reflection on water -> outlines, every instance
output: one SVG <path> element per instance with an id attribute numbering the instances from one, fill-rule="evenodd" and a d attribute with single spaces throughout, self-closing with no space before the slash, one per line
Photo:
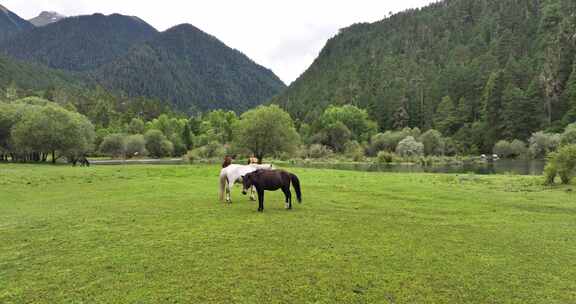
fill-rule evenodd
<path id="1" fill-rule="evenodd" d="M 493 174 L 541 175 L 546 162 L 534 160 L 500 160 L 492 162 L 466 162 L 459 164 L 439 164 L 428 166 L 424 166 L 416 164 L 381 164 L 359 163 L 344 163 L 340 164 L 328 163 L 310 163 L 288 164 L 285 166 L 294 167 L 314 168 L 327 169 L 350 170 L 362 171 L 381 172 L 423 173 L 421 172 L 432 173 L 458 173 Z"/>
<path id="2" fill-rule="evenodd" d="M 428 166 L 424 166 L 416 164 L 383 164 L 361 163 L 300 163 L 294 164 L 282 163 L 280 167 L 297 167 L 326 169 L 349 170 L 379 172 L 428 173 L 464 173 L 487 174 L 506 174 L 529 175 L 542 175 L 545 164 L 545 161 L 531 160 L 498 160 L 493 162 L 488 162 L 468 161 L 456 164 L 439 164 Z M 188 164 L 181 159 L 163 159 L 161 160 L 95 160 L 91 163 L 98 165 L 114 165 L 137 164 Z"/>

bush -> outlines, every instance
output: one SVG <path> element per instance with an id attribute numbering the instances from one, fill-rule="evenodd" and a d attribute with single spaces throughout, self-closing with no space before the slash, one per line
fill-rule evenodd
<path id="1" fill-rule="evenodd" d="M 383 164 L 383 163 L 387 163 L 388 164 L 393 162 L 394 158 L 394 154 L 390 152 L 386 151 L 382 151 L 378 153 L 377 158 L 377 162 Z"/>
<path id="2" fill-rule="evenodd" d="M 574 175 L 574 171 L 576 168 L 576 144 L 562 146 L 557 152 L 553 152 L 549 154 L 548 158 L 548 162 L 545 168 L 544 172 L 547 184 L 553 184 L 556 176 L 560 176 L 561 180 L 563 184 L 569 184 Z"/>
<path id="3" fill-rule="evenodd" d="M 320 144 L 313 144 L 308 147 L 308 149 L 305 149 L 305 153 L 304 157 L 307 158 L 317 159 L 324 158 L 328 158 L 332 156 L 333 155 L 333 151 L 328 147 Z"/>
<path id="4" fill-rule="evenodd" d="M 214 141 L 206 145 L 195 149 L 194 149 L 186 154 L 186 157 L 190 163 L 201 159 L 207 160 L 210 159 L 219 158 L 223 158 L 226 154 L 226 150 L 224 146 L 218 142 Z"/>
<path id="5" fill-rule="evenodd" d="M 416 141 L 413 136 L 408 136 L 399 143 L 396 149 L 396 153 L 401 156 L 405 157 L 406 156 L 419 156 L 423 155 L 424 149 L 424 145 L 421 143 Z"/>
<path id="6" fill-rule="evenodd" d="M 124 135 L 120 134 L 111 134 L 105 137 L 104 137 L 99 147 L 100 152 L 103 154 L 108 155 L 112 157 L 123 157 L 126 152 L 126 147 L 124 139 Z"/>
<path id="7" fill-rule="evenodd" d="M 451 138 L 444 138 L 444 154 L 447 156 L 456 156 L 461 149 L 461 147 L 459 147 L 459 144 Z"/>
<path id="8" fill-rule="evenodd" d="M 354 161 L 362 161 L 364 158 L 364 150 L 362 146 L 356 141 L 351 141 L 345 144 L 345 151 L 344 153 L 346 157 L 353 160 Z"/>
<path id="9" fill-rule="evenodd" d="M 150 130 L 144 135 L 146 143 L 146 149 L 152 157 L 158 157 L 171 156 L 174 150 L 173 144 L 169 141 L 161 131 L 153 129 L 154 130 Z"/>
<path id="10" fill-rule="evenodd" d="M 526 143 L 520 140 L 516 139 L 510 143 L 510 147 L 512 155 L 516 157 L 520 157 L 525 155 L 528 153 L 528 149 Z"/>
<path id="11" fill-rule="evenodd" d="M 576 144 L 576 123 L 575 123 L 568 125 L 565 129 L 565 130 L 561 136 L 561 144 L 563 145 Z"/>
<path id="12" fill-rule="evenodd" d="M 441 132 L 431 129 L 422 134 L 419 138 L 419 141 L 423 143 L 424 147 L 424 155 L 444 155 L 444 142 Z"/>
<path id="13" fill-rule="evenodd" d="M 505 140 L 499 140 L 495 145 L 493 149 L 493 153 L 502 157 L 507 158 L 508 158 L 513 154 L 512 149 L 510 142 L 509 142 Z"/>
<path id="14" fill-rule="evenodd" d="M 530 154 L 535 158 L 543 158 L 549 153 L 555 150 L 559 145 L 561 140 L 561 136 L 559 134 L 545 133 L 541 131 L 536 133 L 533 133 L 529 140 L 529 146 Z"/>
<path id="15" fill-rule="evenodd" d="M 126 128 L 127 132 L 130 134 L 144 134 L 145 130 L 145 124 L 143 120 L 139 118 L 133 118 Z"/>
<path id="16" fill-rule="evenodd" d="M 384 133 L 379 133 L 375 135 L 371 138 L 370 145 L 368 146 L 367 153 L 370 156 L 377 156 L 378 152 L 383 151 L 394 152 L 397 146 L 400 141 L 408 136 L 410 136 L 409 133 L 415 133 L 410 129 L 408 128 L 402 131 L 387 131 Z"/>
<path id="17" fill-rule="evenodd" d="M 193 149 L 195 150 L 188 151 L 184 156 L 183 159 L 191 164 L 192 164 L 200 160 L 201 160 L 201 158 L 198 154 L 197 149 Z"/>
<path id="18" fill-rule="evenodd" d="M 340 122 L 336 122 L 336 123 L 327 127 L 321 132 L 323 135 L 322 139 L 323 139 L 321 143 L 331 147 L 334 151 L 339 152 L 344 152 L 346 143 L 349 142 L 352 137 L 352 133 L 344 123 Z"/>
<path id="19" fill-rule="evenodd" d="M 138 156 L 142 156 L 146 155 L 146 143 L 145 139 L 143 135 L 137 134 L 139 135 L 132 135 L 125 138 L 125 152 L 128 158 L 129 157 Z"/>

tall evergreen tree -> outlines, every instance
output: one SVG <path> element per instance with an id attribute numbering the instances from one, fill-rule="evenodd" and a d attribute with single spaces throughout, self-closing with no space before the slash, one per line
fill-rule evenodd
<path id="1" fill-rule="evenodd" d="M 401 105 L 394 114 L 393 119 L 393 128 L 397 130 L 404 129 L 402 128 L 408 127 L 409 121 L 409 115 L 405 107 Z"/>
<path id="2" fill-rule="evenodd" d="M 449 135 L 453 134 L 456 130 L 458 126 L 458 120 L 456 108 L 453 101 L 450 96 L 445 96 L 442 100 L 438 107 L 436 111 L 434 122 L 435 128 L 445 135 Z"/>
<path id="3" fill-rule="evenodd" d="M 502 97 L 504 86 L 503 73 L 501 70 L 496 72 L 492 73 L 484 89 L 482 100 L 483 109 L 482 118 L 485 124 L 488 128 L 485 133 L 486 139 L 486 144 L 491 147 L 497 141 L 502 138 L 501 132 L 502 130 L 502 117 L 501 113 L 502 109 Z"/>
<path id="4" fill-rule="evenodd" d="M 576 121 L 576 64 L 575 62 L 572 72 L 568 81 L 566 85 L 566 88 L 562 97 L 564 101 L 568 106 L 568 110 L 563 118 L 565 124 L 571 123 Z"/>

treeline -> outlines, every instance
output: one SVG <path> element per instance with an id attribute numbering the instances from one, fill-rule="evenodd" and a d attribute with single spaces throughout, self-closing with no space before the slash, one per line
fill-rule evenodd
<path id="1" fill-rule="evenodd" d="M 6 94 L 0 108 L 2 160 L 25 161 L 46 161 L 50 153 L 53 162 L 61 156 L 73 161 L 76 157 L 105 155 L 117 158 L 186 156 L 191 160 L 221 158 L 225 155 L 254 155 L 261 159 L 265 157 L 317 159 L 338 157 L 356 161 L 362 161 L 373 158 L 383 162 L 390 162 L 395 159 L 414 160 L 424 156 L 445 156 L 470 155 L 470 149 L 466 144 L 435 129 L 405 128 L 381 132 L 377 122 L 371 119 L 367 111 L 351 105 L 337 106 L 331 105 L 312 123 L 296 123 L 287 112 L 275 105 L 255 107 L 239 116 L 233 111 L 217 110 L 189 116 L 160 107 L 160 103 L 152 100 L 120 98 L 100 89 L 75 95 L 68 90 L 53 89 L 43 93 L 43 97 L 12 98 Z M 530 134 L 528 142 L 517 139 L 510 141 L 500 140 L 489 151 L 503 157 L 522 157 L 543 158 L 560 147 L 576 143 L 576 122 L 557 134 L 541 131 Z"/>
<path id="2" fill-rule="evenodd" d="M 93 124 L 84 116 L 72 111 L 67 110 L 56 104 L 39 98 L 32 97 L 22 99 L 12 103 L 0 103 L 0 160 L 5 161 L 9 160 L 23 162 L 46 162 L 50 156 L 50 161 L 54 162 L 61 157 L 65 157 L 69 160 L 74 160 L 92 151 L 95 135 Z"/>
<path id="3" fill-rule="evenodd" d="M 576 69 L 574 63 L 576 55 L 576 3 L 572 0 L 529 0 L 507 1 L 473 0 L 444 0 L 422 9 L 410 10 L 372 24 L 358 24 L 342 30 L 339 35 L 330 40 L 314 63 L 289 89 L 274 100 L 299 120 L 309 123 L 315 121 L 330 104 L 352 104 L 367 109 L 371 118 L 377 122 L 381 130 L 400 130 L 407 127 L 424 130 L 435 129 L 459 143 L 471 154 L 491 152 L 497 141 L 519 139 L 525 142 L 537 131 L 559 132 L 576 119 Z"/>

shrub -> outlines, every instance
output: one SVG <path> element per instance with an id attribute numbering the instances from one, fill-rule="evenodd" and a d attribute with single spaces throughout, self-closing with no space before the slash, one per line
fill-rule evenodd
<path id="1" fill-rule="evenodd" d="M 100 152 L 107 155 L 114 157 L 120 157 L 124 156 L 126 151 L 126 147 L 124 139 L 124 135 L 120 134 L 111 134 L 105 137 L 104 137 L 99 147 Z"/>
<path id="2" fill-rule="evenodd" d="M 145 124 L 143 120 L 139 118 L 133 118 L 126 128 L 127 132 L 130 134 L 143 134 L 145 131 Z"/>
<path id="3" fill-rule="evenodd" d="M 345 150 L 345 155 L 346 157 L 355 161 L 362 161 L 364 158 L 364 151 L 363 147 L 357 142 L 355 141 L 351 141 L 347 143 L 346 142 L 344 152 Z"/>
<path id="4" fill-rule="evenodd" d="M 307 158 L 317 159 L 330 157 L 333 155 L 333 151 L 328 147 L 320 144 L 312 144 L 306 149 L 305 156 Z"/>
<path id="5" fill-rule="evenodd" d="M 461 150 L 457 142 L 455 141 L 451 138 L 445 138 L 444 141 L 444 154 L 448 156 L 453 156 L 457 155 L 460 150 Z"/>
<path id="6" fill-rule="evenodd" d="M 419 156 L 423 155 L 424 149 L 424 145 L 421 143 L 416 141 L 413 136 L 408 136 L 399 143 L 396 149 L 396 153 L 403 157 L 408 156 Z"/>
<path id="7" fill-rule="evenodd" d="M 382 151 L 378 153 L 377 158 L 377 162 L 380 163 L 392 163 L 394 159 L 394 154 L 390 152 L 386 151 Z"/>
<path id="8" fill-rule="evenodd" d="M 128 157 L 138 156 L 142 156 L 146 154 L 146 142 L 143 135 L 137 134 L 139 135 L 132 135 L 125 138 L 125 152 Z"/>
<path id="9" fill-rule="evenodd" d="M 562 146 L 557 152 L 553 152 L 549 154 L 548 158 L 548 162 L 545 168 L 544 172 L 547 184 L 553 184 L 556 176 L 560 176 L 561 180 L 563 184 L 569 184 L 571 180 L 574 175 L 574 171 L 576 168 L 576 144 Z"/>
<path id="10" fill-rule="evenodd" d="M 561 144 L 563 145 L 576 144 L 576 123 L 575 123 L 568 125 L 565 129 L 565 130 L 561 136 Z"/>
<path id="11" fill-rule="evenodd" d="M 192 164 L 200 160 L 201 158 L 198 154 L 197 149 L 193 149 L 195 150 L 188 151 L 184 156 L 183 159 L 191 164 Z"/>
<path id="12" fill-rule="evenodd" d="M 518 157 L 526 155 L 528 153 L 528 149 L 526 143 L 520 140 L 516 139 L 510 143 L 510 147 L 512 155 L 516 157 Z"/>
<path id="13" fill-rule="evenodd" d="M 499 140 L 495 145 L 493 149 L 493 153 L 496 154 L 505 158 L 508 158 L 513 154 L 512 151 L 511 143 L 505 140 Z"/>
<path id="14" fill-rule="evenodd" d="M 533 133 L 529 140 L 529 148 L 531 155 L 535 158 L 543 158 L 549 153 L 555 150 L 559 146 L 561 138 L 559 134 L 545 133 L 541 131 L 539 132 Z"/>
<path id="15" fill-rule="evenodd" d="M 321 133 L 323 133 L 322 141 L 321 143 L 331 147 L 335 151 L 339 152 L 343 152 L 345 148 L 345 144 L 351 140 L 352 136 L 351 132 L 346 125 L 341 122 L 337 122 L 325 128 Z"/>
<path id="16" fill-rule="evenodd" d="M 189 156 L 196 160 L 201 159 L 206 159 L 221 158 L 225 156 L 226 150 L 224 146 L 218 142 L 214 141 L 206 145 L 195 149 L 189 152 L 188 152 L 187 156 Z"/>
<path id="17" fill-rule="evenodd" d="M 207 145 L 201 148 L 202 153 L 201 156 L 207 159 L 214 158 L 221 158 L 225 156 L 226 152 L 226 151 L 223 145 L 218 142 L 214 141 L 212 142 L 211 142 Z"/>
<path id="18" fill-rule="evenodd" d="M 173 145 L 165 136 L 161 131 L 153 129 L 145 133 L 146 149 L 152 157 L 158 157 L 171 156 L 174 149 Z"/>
<path id="19" fill-rule="evenodd" d="M 410 133 L 419 133 L 414 131 L 411 129 L 407 128 L 401 131 L 387 131 L 384 133 L 379 133 L 375 135 L 371 138 L 370 144 L 367 150 L 367 154 L 370 156 L 376 156 L 378 152 L 382 151 L 386 151 L 391 152 L 395 151 L 397 146 L 400 141 L 410 135 Z"/>
<path id="20" fill-rule="evenodd" d="M 422 134 L 419 138 L 419 141 L 423 143 L 424 147 L 424 155 L 444 155 L 444 141 L 440 132 L 433 129 L 431 129 Z"/>

